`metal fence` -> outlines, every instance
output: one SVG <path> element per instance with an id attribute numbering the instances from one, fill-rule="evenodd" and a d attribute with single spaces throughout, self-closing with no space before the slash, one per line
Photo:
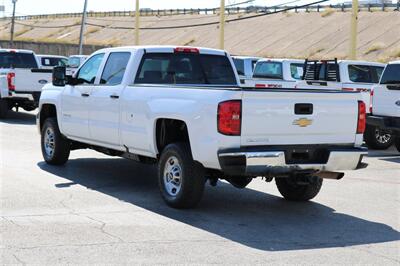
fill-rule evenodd
<path id="1" fill-rule="evenodd" d="M 329 8 L 344 12 L 348 11 L 353 6 L 350 4 L 338 4 L 334 5 L 317 5 L 305 7 L 289 6 L 279 6 L 269 7 L 257 6 L 225 8 L 225 12 L 228 14 L 251 13 L 266 13 L 280 11 L 278 10 L 292 9 L 296 12 L 321 12 Z M 205 8 L 201 9 L 146 9 L 140 9 L 140 16 L 168 16 L 175 15 L 198 14 L 216 14 L 219 12 L 219 8 Z M 17 20 L 52 19 L 57 18 L 81 17 L 83 13 L 59 13 L 57 14 L 29 15 L 27 16 L 16 16 Z M 400 2 L 396 3 L 389 3 L 360 5 L 359 9 L 365 11 L 381 10 L 383 11 L 387 10 L 400 11 Z M 111 11 L 109 12 L 88 12 L 87 17 L 135 17 L 135 11 Z M 10 19 L 6 17 L 5 19 Z"/>

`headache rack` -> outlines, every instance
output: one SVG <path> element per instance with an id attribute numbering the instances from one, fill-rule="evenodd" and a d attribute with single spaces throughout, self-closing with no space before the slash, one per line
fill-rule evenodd
<path id="1" fill-rule="evenodd" d="M 326 87 L 328 81 L 340 82 L 339 66 L 336 58 L 332 60 L 310 60 L 306 59 L 304 65 L 303 70 L 303 74 L 302 79 L 311 82 L 306 82 L 311 84 L 313 83 L 317 83 L 320 85 L 325 85 Z"/>

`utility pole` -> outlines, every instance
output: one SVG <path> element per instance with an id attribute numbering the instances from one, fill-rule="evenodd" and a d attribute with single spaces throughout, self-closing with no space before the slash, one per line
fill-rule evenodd
<path id="1" fill-rule="evenodd" d="M 87 1 L 89 0 L 84 0 L 84 8 L 82 16 L 81 27 L 80 31 L 79 46 L 79 55 L 82 55 L 83 51 L 83 41 L 85 28 L 87 15 Z"/>
<path id="2" fill-rule="evenodd" d="M 359 7 L 358 4 L 358 0 L 352 0 L 352 10 L 351 23 L 350 49 L 349 55 L 350 59 L 355 60 L 357 59 L 357 37 L 358 11 Z"/>
<path id="3" fill-rule="evenodd" d="M 219 23 L 220 31 L 220 39 L 219 48 L 223 50 L 224 48 L 224 36 L 225 18 L 225 0 L 221 0 L 220 5 L 220 25 Z"/>
<path id="4" fill-rule="evenodd" d="M 140 22 L 139 20 L 140 18 L 139 1 L 140 0 L 136 0 L 135 18 L 135 45 L 139 45 L 139 36 Z"/>
<path id="5" fill-rule="evenodd" d="M 11 25 L 10 40 L 10 48 L 13 48 L 14 44 L 14 30 L 15 20 L 15 16 L 16 4 L 17 0 L 12 0 L 13 5 L 13 9 Z"/>

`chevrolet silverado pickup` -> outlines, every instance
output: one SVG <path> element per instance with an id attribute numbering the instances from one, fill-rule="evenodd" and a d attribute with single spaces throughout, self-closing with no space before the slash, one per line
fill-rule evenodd
<path id="1" fill-rule="evenodd" d="M 53 74 L 53 83 L 45 86 L 41 95 L 37 123 L 41 136 L 41 147 L 44 160 L 49 164 L 59 165 L 66 164 L 71 150 L 89 148 L 110 155 L 158 165 L 158 178 L 161 195 L 168 205 L 177 208 L 192 208 L 200 201 L 207 179 L 212 186 L 217 184 L 218 179 L 225 179 L 237 188 L 244 188 L 253 178 L 261 176 L 270 182 L 274 179 L 279 191 L 286 199 L 302 201 L 309 200 L 316 196 L 320 190 L 323 178 L 342 179 L 344 170 L 356 170 L 366 150 L 361 147 L 365 121 L 365 105 L 359 98 L 359 93 L 334 91 L 241 88 L 231 57 L 225 51 L 203 48 L 160 46 L 134 46 L 102 49 L 91 55 L 72 77 L 66 75 L 64 67 L 55 67 Z"/>
<path id="2" fill-rule="evenodd" d="M 395 145 L 400 152 L 400 61 L 395 62 L 392 62 L 387 65 L 383 73 L 379 84 L 373 88 L 372 99 L 372 104 L 371 115 L 367 119 L 367 126 L 377 127 L 386 130 L 390 130 L 396 136 Z"/>
<path id="3" fill-rule="evenodd" d="M 14 107 L 18 108 L 20 107 L 27 111 L 31 111 L 37 108 L 42 87 L 47 83 L 51 81 L 51 74 L 52 70 L 43 69 L 39 69 L 40 64 L 36 56 L 32 51 L 26 50 L 0 49 L 0 118 L 5 118 L 10 110 Z"/>
<path id="4" fill-rule="evenodd" d="M 375 62 L 346 60 L 338 60 L 306 60 L 303 78 L 296 86 L 300 88 L 319 89 L 330 89 L 334 88 L 339 90 L 350 91 L 356 91 L 360 92 L 362 99 L 367 107 L 367 115 L 369 115 L 372 107 L 371 100 L 371 88 L 378 83 L 383 71 L 385 64 Z M 381 150 L 389 148 L 392 144 L 394 139 L 390 130 L 383 129 L 372 125 L 367 125 L 364 136 L 364 139 L 369 148 Z"/>

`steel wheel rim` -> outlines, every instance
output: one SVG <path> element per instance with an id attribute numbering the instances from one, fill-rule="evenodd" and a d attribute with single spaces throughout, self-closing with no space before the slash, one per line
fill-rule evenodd
<path id="1" fill-rule="evenodd" d="M 182 169 L 181 165 L 179 161 L 175 156 L 172 156 L 168 158 L 164 167 L 163 177 L 164 185 L 165 189 L 169 196 L 173 196 L 173 197 L 177 196 L 177 195 L 181 189 L 182 183 Z"/>
<path id="2" fill-rule="evenodd" d="M 54 153 L 55 147 L 55 137 L 54 130 L 51 128 L 47 128 L 45 131 L 44 142 L 44 146 L 45 152 L 48 157 L 52 157 Z"/>
<path id="3" fill-rule="evenodd" d="M 375 136 L 376 140 L 380 143 L 385 144 L 389 142 L 391 138 L 391 135 L 390 134 L 386 134 L 382 132 L 380 131 L 382 130 L 376 129 L 375 132 Z"/>

